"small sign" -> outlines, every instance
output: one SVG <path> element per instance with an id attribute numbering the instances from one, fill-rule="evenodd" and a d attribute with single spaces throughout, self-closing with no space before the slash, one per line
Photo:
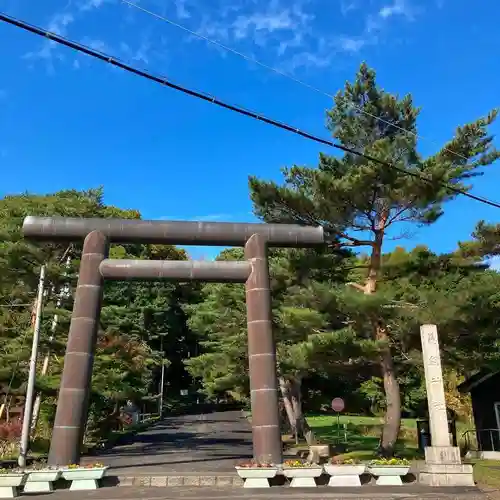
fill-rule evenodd
<path id="1" fill-rule="evenodd" d="M 188 390 L 186 389 L 181 389 L 180 391 L 180 395 L 183 396 L 187 396 L 188 394 Z"/>
<path id="2" fill-rule="evenodd" d="M 334 398 L 332 401 L 331 406 L 334 412 L 341 412 L 344 410 L 345 406 L 344 400 L 341 398 Z"/>

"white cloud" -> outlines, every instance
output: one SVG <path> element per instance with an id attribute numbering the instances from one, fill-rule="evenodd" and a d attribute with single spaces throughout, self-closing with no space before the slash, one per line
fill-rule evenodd
<path id="1" fill-rule="evenodd" d="M 492 257 L 489 261 L 490 269 L 500 272 L 500 256 L 494 256 L 496 257 Z"/>
<path id="2" fill-rule="evenodd" d="M 85 45 L 98 52 L 105 53 L 109 52 L 110 50 L 109 46 L 103 40 L 97 39 L 92 39 L 86 38 L 81 42 Z"/>
<path id="3" fill-rule="evenodd" d="M 272 66 L 293 71 L 299 68 L 326 68 L 340 55 L 352 56 L 383 40 L 383 34 L 390 23 L 413 20 L 414 10 L 409 0 L 344 0 L 332 3 L 329 10 L 320 0 L 215 0 L 208 2 L 192 0 L 132 0 L 169 19 L 177 19 L 180 24 L 201 35 L 220 42 L 238 51 Z M 139 29 L 128 30 L 121 43 L 115 31 L 109 29 L 105 44 L 103 40 L 93 40 L 92 48 L 113 54 L 132 62 L 139 62 L 147 65 L 153 62 L 157 65 L 165 58 L 166 50 L 169 52 L 183 50 L 179 40 L 200 40 L 192 35 L 184 39 L 181 31 L 151 18 L 146 15 L 134 17 Z M 121 0 L 72 0 L 73 7 L 55 15 L 49 24 L 49 30 L 65 36 L 70 26 L 78 21 L 85 33 L 84 18 L 93 18 L 85 21 L 89 27 L 95 20 L 91 13 L 110 5 L 117 20 L 126 21 L 131 9 L 125 9 Z M 64 53 L 55 42 L 45 41 L 39 50 L 25 55 L 29 60 L 40 59 L 51 65 L 57 60 L 61 60 Z M 339 28 L 335 28 L 334 20 L 354 12 L 364 25 L 358 32 L 352 30 L 352 22 L 343 30 L 346 23 L 338 23 Z M 208 43 L 223 56 L 227 56 L 227 51 Z M 79 65 L 71 58 L 70 62 L 76 70 Z M 153 31 L 143 31 L 152 26 Z"/>
<path id="4" fill-rule="evenodd" d="M 357 0 L 341 0 L 340 5 L 340 9 L 343 16 L 345 16 L 350 12 L 356 10 L 359 6 L 359 4 Z"/>
<path id="5" fill-rule="evenodd" d="M 52 60 L 58 47 L 56 42 L 49 40 L 45 40 L 39 50 L 26 53 L 23 58 L 30 60 L 40 59 L 46 61 L 49 71 L 53 72 L 53 62 Z M 65 36 L 69 26 L 73 23 L 75 19 L 72 13 L 68 12 L 62 12 L 54 15 L 49 22 L 47 29 L 48 31 L 61 36 Z M 58 59 L 62 59 L 62 56 L 58 55 Z"/>
<path id="6" fill-rule="evenodd" d="M 75 23 L 78 18 L 86 12 L 97 9 L 106 4 L 115 2 L 115 0 L 84 0 L 77 8 L 74 12 L 68 10 L 72 3 L 68 3 L 65 10 L 53 15 L 47 26 L 47 31 L 65 37 L 68 33 L 69 26 Z M 59 60 L 65 59 L 58 51 L 60 45 L 56 42 L 46 39 L 38 50 L 29 52 L 22 57 L 29 60 L 42 60 L 46 62 L 48 70 L 53 72 L 54 68 L 54 59 Z M 73 61 L 73 67 L 80 66 Z M 100 46 L 102 51 L 102 44 Z"/>
<path id="7" fill-rule="evenodd" d="M 88 11 L 93 9 L 97 9 L 101 7 L 106 3 L 112 3 L 116 0 L 85 0 L 84 2 L 80 4 L 79 9 L 82 11 Z"/>
<path id="8" fill-rule="evenodd" d="M 375 0 L 342 0 L 337 5 L 337 12 L 327 9 L 317 0 L 298 0 L 290 2 L 283 0 L 272 0 L 268 3 L 261 0 L 234 0 L 225 11 L 204 11 L 196 32 L 221 42 L 239 51 L 249 54 L 249 43 L 265 51 L 260 58 L 258 52 L 256 58 L 289 71 L 293 71 L 301 67 L 327 68 L 333 60 L 341 54 L 352 55 L 383 41 L 383 34 L 391 23 L 403 18 L 407 21 L 413 21 L 415 12 L 409 0 L 387 0 L 375 7 Z M 360 32 L 341 32 L 327 31 L 316 22 L 319 18 L 323 19 L 345 16 L 356 10 L 364 25 Z M 275 61 L 269 61 L 273 55 Z"/>
<path id="9" fill-rule="evenodd" d="M 412 19 L 413 15 L 413 10 L 408 2 L 404 0 L 394 0 L 393 4 L 388 4 L 384 6 L 379 10 L 379 14 L 380 18 L 385 19 L 395 16 L 400 15 Z"/>
<path id="10" fill-rule="evenodd" d="M 177 17 L 180 19 L 188 19 L 192 16 L 188 9 L 186 0 L 175 0 L 176 12 Z"/>
<path id="11" fill-rule="evenodd" d="M 351 53 L 356 53 L 360 51 L 366 44 L 367 40 L 363 38 L 357 38 L 341 37 L 339 40 L 339 45 L 343 51 Z"/>
<path id="12" fill-rule="evenodd" d="M 415 17 L 416 9 L 413 8 L 408 0 L 394 0 L 393 3 L 383 5 L 376 14 L 368 14 L 365 19 L 365 23 L 363 32 L 357 36 L 349 36 L 345 35 L 337 38 L 337 48 L 344 52 L 353 54 L 357 53 L 368 46 L 377 44 L 380 40 L 380 35 L 388 25 L 391 19 L 397 17 L 404 17 L 408 21 L 413 21 Z"/>

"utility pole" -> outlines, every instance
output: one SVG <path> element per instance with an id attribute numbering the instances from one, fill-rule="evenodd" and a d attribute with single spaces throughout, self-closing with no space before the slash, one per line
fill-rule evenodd
<path id="1" fill-rule="evenodd" d="M 161 333 L 160 341 L 161 341 L 160 345 L 161 355 L 161 376 L 159 392 L 160 395 L 159 400 L 159 418 L 162 419 L 163 413 L 163 407 L 164 389 L 164 385 L 165 367 L 164 360 L 163 339 L 164 335 L 162 334 Z"/>
<path id="2" fill-rule="evenodd" d="M 31 426 L 32 433 L 36 429 L 41 405 L 41 394 L 37 393 L 33 408 Z M 56 310 L 61 307 L 63 299 L 69 297 L 69 286 L 66 282 L 63 287 L 60 289 L 56 303 Z M 47 375 L 51 353 L 49 346 L 44 358 L 41 372 L 41 376 Z M 51 328 L 51 334 L 49 338 L 49 345 L 53 342 L 58 323 L 59 316 L 56 312 L 53 317 Z M 64 254 L 61 261 L 66 257 L 66 269 L 63 276 L 67 276 L 67 272 L 70 266 L 71 260 L 71 256 L 67 256 L 71 247 L 70 245 Z"/>
<path id="3" fill-rule="evenodd" d="M 31 354 L 28 381 L 25 402 L 20 448 L 20 452 L 18 460 L 18 464 L 21 468 L 26 466 L 26 458 L 28 450 L 30 433 L 30 426 L 33 403 L 36 373 L 36 368 L 40 331 L 43 300 L 45 273 L 45 265 L 41 266 L 38 287 L 35 321 Z"/>

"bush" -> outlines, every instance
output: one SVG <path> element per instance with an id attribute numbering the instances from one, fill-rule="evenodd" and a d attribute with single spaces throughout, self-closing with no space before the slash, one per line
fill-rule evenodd
<path id="1" fill-rule="evenodd" d="M 15 455 L 18 449 L 20 439 L 22 430 L 22 423 L 20 419 L 7 422 L 0 422 L 0 456 L 3 458 L 9 458 Z"/>

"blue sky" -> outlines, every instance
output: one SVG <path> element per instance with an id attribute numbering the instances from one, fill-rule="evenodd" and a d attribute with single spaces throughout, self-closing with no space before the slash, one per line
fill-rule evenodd
<path id="1" fill-rule="evenodd" d="M 145 218 L 159 218 L 252 221 L 247 185 L 248 174 L 280 179 L 279 168 L 293 163 L 315 165 L 321 146 L 149 82 L 5 24 L 0 26 L 0 52 L 3 68 L 0 84 L 0 166 L 2 173 L 0 196 L 23 191 L 50 192 L 65 188 L 82 189 L 104 185 L 107 203 L 140 210 Z M 353 75 L 363 59 L 377 70 L 380 84 L 390 92 L 413 93 L 415 103 L 422 107 L 419 125 L 421 153 L 430 154 L 452 135 L 456 126 L 471 121 L 499 104 L 498 70 L 500 3 L 486 2 L 481 6 L 461 0 L 140 0 L 141 5 L 334 94 Z M 222 99 L 252 109 L 325 137 L 324 112 L 331 104 L 330 99 L 199 40 L 174 27 L 123 4 L 120 0 L 0 0 L 0 10 L 84 43 L 190 87 L 207 91 Z M 424 242 L 436 251 L 454 250 L 457 241 L 468 238 L 478 218 L 499 222 L 499 211 L 462 198 L 448 205 L 445 216 L 433 227 L 416 231 L 410 240 L 396 242 L 410 247 Z M 474 183 L 474 192 L 499 201 L 500 165 L 495 165 Z M 210 257 L 214 251 L 195 249 L 193 255 Z M 492 131 L 500 134 L 499 124 Z"/>

